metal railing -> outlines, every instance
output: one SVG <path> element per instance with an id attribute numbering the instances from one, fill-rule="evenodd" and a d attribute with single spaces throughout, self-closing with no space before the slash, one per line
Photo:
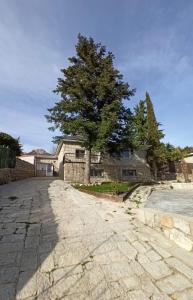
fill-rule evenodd
<path id="1" fill-rule="evenodd" d="M 1 145 L 0 146 L 0 169 L 7 168 L 14 168 L 16 163 L 16 156 L 15 152 L 8 147 Z"/>

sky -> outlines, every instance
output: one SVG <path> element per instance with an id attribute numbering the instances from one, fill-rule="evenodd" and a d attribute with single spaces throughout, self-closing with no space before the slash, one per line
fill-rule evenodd
<path id="1" fill-rule="evenodd" d="M 57 83 L 57 78 L 61 76 L 61 69 L 68 66 L 68 57 L 75 55 L 75 48 L 78 32 L 86 36 L 90 36 L 107 47 L 115 56 L 115 65 L 121 72 L 131 88 L 136 88 L 135 96 L 131 98 L 129 104 L 131 108 L 145 97 L 145 91 L 149 92 L 153 103 L 157 119 L 162 125 L 165 135 L 165 142 L 169 142 L 177 146 L 193 145 L 193 6 L 193 0 L 55 0 L 0 0 L 0 130 L 20 139 L 24 151 L 40 148 L 49 151 L 53 151 L 52 136 L 59 134 L 48 131 L 49 125 L 44 117 L 47 113 L 47 109 L 53 107 L 58 98 L 53 93 Z"/>

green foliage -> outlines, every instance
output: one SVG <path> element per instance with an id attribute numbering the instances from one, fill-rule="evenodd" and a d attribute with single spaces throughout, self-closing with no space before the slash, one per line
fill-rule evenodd
<path id="1" fill-rule="evenodd" d="M 154 170 L 156 174 L 157 164 L 164 162 L 166 159 L 166 154 L 165 147 L 161 140 L 164 136 L 163 132 L 159 129 L 160 123 L 158 123 L 156 119 L 152 102 L 150 96 L 146 91 L 146 97 L 144 101 L 141 100 L 138 105 L 134 109 L 133 120 L 132 124 L 133 130 L 133 146 L 138 149 L 147 150 L 147 157 L 148 161 Z"/>
<path id="2" fill-rule="evenodd" d="M 136 107 L 134 107 L 134 111 L 133 118 L 131 124 L 133 123 L 133 133 L 132 138 L 133 136 L 132 142 L 133 146 L 138 149 L 147 150 L 150 146 L 148 140 L 148 129 L 147 114 L 147 110 L 145 101 L 142 101 L 142 99 Z"/>
<path id="3" fill-rule="evenodd" d="M 161 124 L 157 122 L 154 111 L 153 105 L 150 97 L 148 93 L 146 91 L 146 99 L 147 115 L 147 121 L 148 135 L 148 139 L 149 143 L 151 146 L 151 148 L 156 147 L 160 145 L 160 141 L 164 136 L 163 131 L 159 129 L 159 127 Z"/>
<path id="4" fill-rule="evenodd" d="M 109 148 L 113 142 L 120 141 L 130 110 L 125 107 L 123 100 L 128 100 L 134 94 L 134 90 L 130 89 L 128 84 L 123 82 L 123 77 L 113 65 L 114 56 L 111 52 L 107 52 L 105 47 L 99 43 L 95 43 L 93 39 L 79 35 L 76 47 L 76 56 L 69 58 L 70 66 L 62 70 L 63 77 L 58 79 L 58 83 L 54 92 L 60 96 L 60 99 L 53 108 L 49 109 L 49 115 L 46 116 L 48 121 L 54 124 L 53 130 L 57 128 L 64 134 L 81 135 L 83 139 L 83 144 L 87 149 L 91 149 L 103 152 Z"/>
<path id="5" fill-rule="evenodd" d="M 75 186 L 77 189 L 90 191 L 94 192 L 105 193 L 110 193 L 117 194 L 121 193 L 126 192 L 137 183 L 129 182 L 120 183 L 110 182 L 105 182 L 99 185 L 87 185 Z"/>
<path id="6" fill-rule="evenodd" d="M 0 169 L 3 168 L 14 168 L 16 163 L 16 158 L 15 151 L 11 150 L 9 147 L 2 145 L 0 145 Z"/>
<path id="7" fill-rule="evenodd" d="M 183 149 L 179 148 L 181 147 L 176 147 L 170 144 L 171 143 L 166 143 L 168 144 L 165 144 L 166 157 L 167 161 L 178 161 L 183 158 L 184 154 L 185 154 L 183 150 Z"/>
<path id="8" fill-rule="evenodd" d="M 19 138 L 17 139 L 13 138 L 13 137 L 6 133 L 0 132 L 0 145 L 7 147 L 15 152 L 15 155 L 19 156 L 22 152 L 22 147 L 20 143 Z"/>
<path id="9" fill-rule="evenodd" d="M 193 147 L 189 146 L 184 147 L 183 149 L 181 149 L 183 153 L 183 156 L 185 156 L 191 153 L 193 153 Z"/>

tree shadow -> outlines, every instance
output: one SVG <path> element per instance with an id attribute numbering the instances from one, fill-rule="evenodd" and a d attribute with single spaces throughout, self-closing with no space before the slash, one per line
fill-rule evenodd
<path id="1" fill-rule="evenodd" d="M 31 178 L 10 183 L 6 185 L 0 186 L 0 299 L 8 299 L 10 300 L 18 298 L 36 297 L 36 284 L 33 279 L 34 275 L 41 266 L 43 262 L 52 252 L 58 240 L 57 230 L 57 226 L 51 204 L 51 198 L 55 195 L 51 195 L 49 189 L 52 183 L 58 179 L 54 178 Z"/>
<path id="2" fill-rule="evenodd" d="M 68 271 L 63 275 L 61 275 L 59 279 L 55 281 L 51 287 L 47 287 L 38 294 L 37 295 L 37 300 L 43 299 L 48 297 L 50 291 L 55 288 L 60 291 L 56 298 L 57 300 L 61 300 L 65 297 L 75 297 L 79 298 L 80 294 L 81 294 L 81 299 L 84 300 L 92 299 L 95 300 L 102 299 L 105 293 L 110 291 L 106 281 L 105 273 L 101 276 L 95 274 L 95 278 L 93 282 L 92 288 L 90 285 L 89 276 L 90 271 L 92 276 L 95 272 L 95 269 L 88 269 L 84 268 L 84 271 L 78 276 L 71 280 L 76 273 L 76 269 L 77 269 L 81 266 L 85 267 L 87 263 L 92 263 L 94 259 L 92 259 L 95 254 L 95 251 L 99 249 L 115 235 L 110 233 L 109 237 L 105 238 L 103 241 L 99 242 L 97 246 L 95 247 L 86 255 L 76 264 L 70 267 Z M 84 286 L 87 285 L 87 292 L 83 291 L 83 295 L 80 291 L 80 286 Z M 101 272 L 102 274 L 102 267 Z M 76 298 L 71 298 L 74 299 Z"/>

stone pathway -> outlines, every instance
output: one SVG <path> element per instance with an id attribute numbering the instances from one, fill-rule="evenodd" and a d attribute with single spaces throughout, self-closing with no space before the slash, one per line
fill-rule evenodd
<path id="1" fill-rule="evenodd" d="M 147 205 L 147 207 L 158 209 L 169 212 L 174 213 L 178 213 L 189 216 L 193 217 L 193 189 L 191 190 L 187 190 L 183 189 L 179 190 L 172 189 L 170 190 L 159 190 L 153 191 L 149 198 Z"/>
<path id="2" fill-rule="evenodd" d="M 73 188 L 60 180 L 40 179 L 35 178 L 12 183 L 0 187 L 0 300 L 14 299 L 21 300 L 59 300 L 63 299 L 74 300 L 98 299 L 159 300 L 177 299 L 182 300 L 193 300 L 193 255 L 178 247 L 159 233 L 139 223 L 131 212 L 126 213 L 126 204 L 119 204 L 108 201 L 102 201 L 73 189 Z"/>

